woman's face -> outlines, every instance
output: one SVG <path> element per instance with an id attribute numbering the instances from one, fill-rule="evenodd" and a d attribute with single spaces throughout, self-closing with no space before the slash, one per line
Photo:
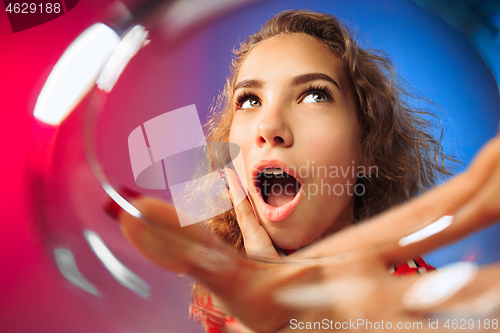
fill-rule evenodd
<path id="1" fill-rule="evenodd" d="M 285 249 L 295 249 L 306 245 L 324 235 L 335 231 L 353 222 L 354 192 L 362 194 L 363 190 L 359 185 L 355 188 L 360 162 L 360 135 L 355 98 L 340 59 L 322 42 L 309 36 L 295 34 L 274 37 L 263 42 L 250 52 L 244 60 L 237 76 L 233 99 L 233 120 L 230 133 L 230 142 L 239 145 L 245 165 L 249 196 L 257 217 L 277 247 Z"/>

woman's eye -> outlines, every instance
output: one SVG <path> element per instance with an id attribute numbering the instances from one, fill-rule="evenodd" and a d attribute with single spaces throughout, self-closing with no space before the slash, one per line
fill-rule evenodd
<path id="1" fill-rule="evenodd" d="M 327 102 L 328 100 L 328 98 L 323 93 L 319 92 L 313 92 L 308 94 L 303 98 L 302 102 L 305 103 L 320 103 Z"/>
<path id="2" fill-rule="evenodd" d="M 246 109 L 250 108 L 259 107 L 261 106 L 261 102 L 256 98 L 252 98 L 254 97 L 246 99 L 244 102 L 243 102 L 240 104 L 239 109 Z"/>

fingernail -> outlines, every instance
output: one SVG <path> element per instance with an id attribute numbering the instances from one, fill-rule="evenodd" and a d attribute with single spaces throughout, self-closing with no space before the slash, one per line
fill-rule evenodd
<path id="1" fill-rule="evenodd" d="M 275 299 L 282 304 L 296 308 L 308 309 L 315 308 L 322 308 L 337 304 L 349 305 L 354 304 L 370 296 L 375 288 L 373 281 L 363 278 L 352 278 L 350 279 L 340 279 L 336 281 L 330 281 L 322 283 L 312 284 L 305 284 L 286 286 L 279 289 L 275 292 Z"/>
<path id="2" fill-rule="evenodd" d="M 223 169 L 217 169 L 218 172 L 220 176 L 224 182 L 225 184 L 227 189 L 230 190 L 228 183 L 227 178 Z"/>
<path id="3" fill-rule="evenodd" d="M 452 224 L 453 220 L 453 216 L 449 215 L 446 215 L 439 219 L 435 222 L 415 232 L 410 235 L 406 236 L 399 240 L 398 244 L 403 247 L 423 240 L 442 231 Z"/>
<path id="4" fill-rule="evenodd" d="M 124 210 L 112 199 L 108 196 L 109 197 L 106 197 L 103 203 L 103 208 L 106 213 L 111 217 L 114 219 L 118 220 L 119 213 Z M 120 195 L 124 195 L 127 197 L 132 198 L 136 198 L 141 196 L 139 193 L 133 190 L 125 188 L 121 188 L 123 189 L 117 191 Z"/>
<path id="5" fill-rule="evenodd" d="M 436 273 L 430 273 L 422 277 L 413 284 L 403 295 L 402 301 L 406 308 L 414 310 L 436 306 L 450 299 L 458 292 L 470 283 L 474 279 L 477 274 L 478 269 L 476 265 L 468 262 L 460 262 L 446 267 Z"/>

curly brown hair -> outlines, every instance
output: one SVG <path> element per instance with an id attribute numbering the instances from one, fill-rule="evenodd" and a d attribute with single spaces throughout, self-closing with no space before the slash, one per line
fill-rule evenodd
<path id="1" fill-rule="evenodd" d="M 416 96 L 408 92 L 406 86 L 398 76 L 390 59 L 380 51 L 360 48 L 349 30 L 334 16 L 322 13 L 302 10 L 288 10 L 278 14 L 267 22 L 261 29 L 240 45 L 239 49 L 235 50 L 229 76 L 217 106 L 212 111 L 205 127 L 208 141 L 217 142 L 228 142 L 233 114 L 231 110 L 233 92 L 240 67 L 248 54 L 263 41 L 276 36 L 290 34 L 303 34 L 311 36 L 325 43 L 343 62 L 359 107 L 358 114 L 362 135 L 362 164 L 378 166 L 378 176 L 358 179 L 365 187 L 364 195 L 355 197 L 354 214 L 356 222 L 369 218 L 397 204 L 404 202 L 435 183 L 437 179 L 450 174 L 444 163 L 449 158 L 444 154 L 439 138 L 435 138 L 433 134 L 435 126 L 422 115 L 432 116 L 432 112 L 410 106 L 407 102 Z M 233 209 L 209 220 L 207 224 L 208 229 L 239 252 L 244 252 L 243 240 Z"/>

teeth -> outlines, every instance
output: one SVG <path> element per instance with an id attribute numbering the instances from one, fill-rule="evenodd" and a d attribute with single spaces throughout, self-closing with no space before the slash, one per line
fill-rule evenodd
<path id="1" fill-rule="evenodd" d="M 282 169 L 280 168 L 266 168 L 262 171 L 267 175 L 282 175 L 284 173 Z"/>

